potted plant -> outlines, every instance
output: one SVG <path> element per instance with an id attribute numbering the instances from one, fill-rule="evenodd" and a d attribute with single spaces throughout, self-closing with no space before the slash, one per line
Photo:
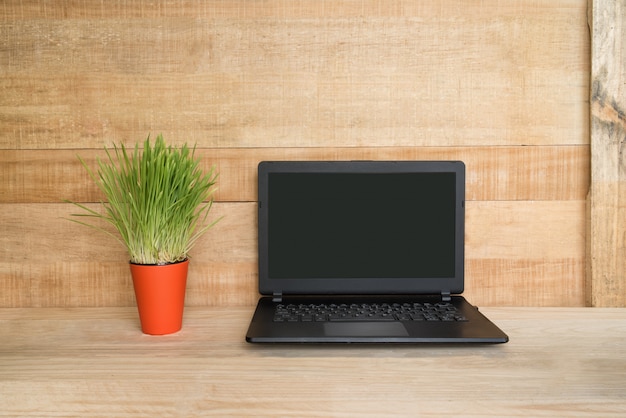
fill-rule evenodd
<path id="1" fill-rule="evenodd" d="M 80 161 L 106 198 L 101 204 L 102 210 L 98 211 L 74 202 L 84 212 L 73 216 L 94 218 L 110 223 L 120 235 L 114 234 L 96 223 L 72 220 L 112 235 L 125 246 L 130 257 L 130 266 L 142 330 L 146 334 L 161 335 L 176 332 L 181 329 L 189 256 L 189 252 L 200 237 L 218 221 L 207 223 L 207 217 L 212 206 L 217 175 L 213 166 L 206 174 L 200 169 L 199 158 L 195 158 L 195 148 L 189 149 L 186 144 L 179 149 L 167 146 L 160 134 L 152 146 L 148 135 L 142 150 L 137 143 L 133 151 L 129 150 L 122 144 L 110 150 L 105 147 L 107 158 L 99 161 L 96 175 L 79 156 Z"/>

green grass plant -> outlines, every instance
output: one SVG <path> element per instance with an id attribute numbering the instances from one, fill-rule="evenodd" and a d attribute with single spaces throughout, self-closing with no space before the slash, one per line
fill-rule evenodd
<path id="1" fill-rule="evenodd" d="M 149 265 L 162 265 L 183 261 L 189 257 L 189 252 L 200 237 L 218 221 L 207 223 L 207 217 L 212 206 L 217 174 L 214 166 L 206 173 L 200 168 L 200 160 L 195 155 L 195 147 L 191 150 L 186 144 L 179 148 L 166 145 L 163 136 L 159 135 L 152 146 L 148 135 L 142 150 L 137 143 L 132 151 L 121 144 L 110 149 L 105 147 L 107 158 L 103 160 L 99 158 L 97 162 L 97 172 L 92 171 L 83 160 L 78 158 L 107 199 L 101 202 L 103 210 L 98 211 L 76 202 L 72 202 L 84 211 L 71 216 L 93 218 L 109 222 L 119 233 L 119 237 L 97 224 L 76 219 L 70 219 L 76 222 L 102 231 L 113 236 L 124 244 L 128 251 L 131 263 Z"/>

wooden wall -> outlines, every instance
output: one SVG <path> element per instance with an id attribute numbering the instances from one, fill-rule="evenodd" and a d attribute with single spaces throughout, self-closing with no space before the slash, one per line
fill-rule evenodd
<path id="1" fill-rule="evenodd" d="M 226 216 L 194 249 L 188 286 L 187 305 L 250 305 L 256 302 L 256 164 L 263 159 L 462 159 L 467 165 L 466 297 L 478 305 L 582 306 L 585 302 L 585 202 L 590 183 L 589 101 L 590 47 L 586 0 L 463 1 L 459 0 L 339 0 L 301 1 L 259 0 L 154 2 L 123 0 L 109 2 L 4 0 L 0 14 L 0 306 L 125 306 L 134 304 L 126 253 L 116 241 L 63 219 L 74 210 L 63 198 L 94 204 L 100 197 L 77 161 L 77 153 L 92 164 L 113 141 L 131 144 L 161 132 L 171 144 L 196 143 L 205 165 L 217 164 L 220 176 L 215 216 Z"/>
<path id="2" fill-rule="evenodd" d="M 589 12 L 589 18 L 592 34 L 591 63 L 591 152 L 592 182 L 588 199 L 587 270 L 587 285 L 586 290 L 587 304 L 594 306 L 626 306 L 626 99 L 626 0 L 593 0 Z"/>

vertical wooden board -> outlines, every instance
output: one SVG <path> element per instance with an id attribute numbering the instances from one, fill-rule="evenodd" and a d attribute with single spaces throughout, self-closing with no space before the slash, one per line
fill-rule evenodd
<path id="1" fill-rule="evenodd" d="M 590 23 L 592 31 L 591 146 L 591 183 L 589 209 L 587 272 L 587 303 L 593 306 L 626 306 L 626 159 L 625 155 L 626 149 L 626 0 L 593 0 L 591 4 Z"/>

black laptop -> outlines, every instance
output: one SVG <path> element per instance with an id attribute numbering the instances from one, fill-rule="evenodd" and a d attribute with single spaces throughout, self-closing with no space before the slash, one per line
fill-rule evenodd
<path id="1" fill-rule="evenodd" d="M 269 161 L 258 164 L 258 235 L 260 299 L 246 335 L 248 343 L 503 343 L 508 341 L 508 336 L 460 295 L 464 288 L 465 165 L 459 161 Z"/>

